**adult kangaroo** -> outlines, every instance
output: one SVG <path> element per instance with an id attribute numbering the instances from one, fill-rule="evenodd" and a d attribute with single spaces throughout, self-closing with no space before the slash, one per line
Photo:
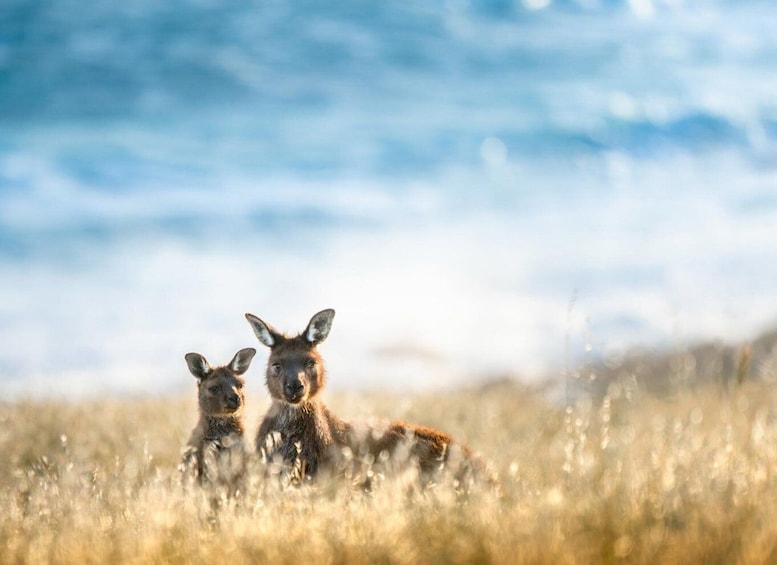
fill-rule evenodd
<path id="1" fill-rule="evenodd" d="M 447 434 L 434 429 L 401 422 L 393 422 L 376 425 L 355 425 L 336 416 L 318 399 L 326 380 L 326 371 L 317 346 L 329 336 L 335 311 L 328 309 L 315 314 L 301 333 L 295 336 L 285 335 L 249 312 L 245 316 L 260 342 L 270 348 L 266 374 L 266 383 L 273 402 L 260 424 L 256 439 L 257 452 L 264 454 L 268 463 L 280 463 L 296 481 L 315 478 L 319 474 L 341 474 L 361 462 L 371 465 L 379 462 L 387 468 L 395 469 L 410 465 L 416 468 L 423 483 L 428 484 L 445 468 L 450 468 L 458 486 L 463 487 L 475 477 L 482 476 L 490 483 L 495 484 L 495 480 L 482 461 L 465 446 L 455 441 Z"/>

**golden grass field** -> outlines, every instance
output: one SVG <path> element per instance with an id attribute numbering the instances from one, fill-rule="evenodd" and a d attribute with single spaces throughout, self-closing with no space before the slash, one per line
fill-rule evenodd
<path id="1" fill-rule="evenodd" d="M 651 397 L 635 387 L 610 386 L 610 395 L 594 400 L 585 395 L 568 409 L 520 386 L 502 382 L 482 389 L 405 397 L 373 394 L 327 395 L 330 407 L 338 414 L 355 419 L 371 416 L 399 418 L 447 430 L 489 459 L 502 478 L 502 497 L 484 491 L 461 499 L 444 486 L 421 493 L 411 493 L 387 480 L 369 495 L 342 485 L 264 491 L 257 477 L 238 500 L 222 504 L 216 517 L 201 489 L 182 489 L 176 472 L 181 450 L 196 419 L 194 394 L 186 398 L 68 401 L 21 401 L 0 406 L 0 563 L 554 563 L 777 563 L 777 390 L 770 384 L 748 382 L 732 388 L 716 384 L 676 391 L 662 398 Z M 254 409 L 247 421 L 250 438 L 266 399 L 248 398 Z"/>

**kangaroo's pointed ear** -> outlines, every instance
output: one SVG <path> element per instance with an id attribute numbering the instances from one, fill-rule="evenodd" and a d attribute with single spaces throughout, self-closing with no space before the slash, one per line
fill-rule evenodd
<path id="1" fill-rule="evenodd" d="M 247 371 L 257 351 L 253 348 L 245 348 L 236 353 L 229 366 L 232 371 L 237 375 L 241 375 Z"/>
<path id="2" fill-rule="evenodd" d="M 274 328 L 257 317 L 247 312 L 245 316 L 259 341 L 268 347 L 272 348 L 277 344 L 282 336 Z"/>
<path id="3" fill-rule="evenodd" d="M 186 362 L 190 371 L 198 380 L 202 380 L 208 376 L 212 370 L 212 369 L 206 359 L 201 354 L 192 352 L 185 355 Z"/>
<path id="4" fill-rule="evenodd" d="M 335 313 L 334 309 L 326 309 L 314 315 L 311 319 L 303 335 L 310 343 L 317 344 L 323 342 L 329 334 Z"/>

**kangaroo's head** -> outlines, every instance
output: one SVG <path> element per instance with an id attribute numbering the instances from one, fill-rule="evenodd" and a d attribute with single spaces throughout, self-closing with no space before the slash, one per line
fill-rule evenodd
<path id="1" fill-rule="evenodd" d="M 244 380 L 242 376 L 248 369 L 257 350 L 251 348 L 246 348 L 237 352 L 232 360 L 228 365 L 220 367 L 211 367 L 205 357 L 198 353 L 189 353 L 184 356 L 190 371 L 197 379 L 200 409 L 203 415 L 210 417 L 233 417 L 240 413 L 244 405 Z"/>
<path id="2" fill-rule="evenodd" d="M 270 348 L 266 376 L 267 387 L 272 397 L 292 405 L 297 405 L 314 397 L 325 385 L 325 371 L 321 357 L 316 346 L 325 340 L 329 333 L 335 312 L 330 308 L 314 315 L 303 332 L 296 336 L 290 337 L 278 331 L 252 314 L 246 314 L 246 318 L 260 342 Z"/>

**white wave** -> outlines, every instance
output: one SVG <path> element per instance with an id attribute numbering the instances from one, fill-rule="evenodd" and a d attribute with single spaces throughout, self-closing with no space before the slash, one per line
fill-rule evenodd
<path id="1" fill-rule="evenodd" d="M 144 213 L 155 214 L 170 206 L 183 206 L 217 227 L 198 239 L 141 232 L 103 245 L 85 245 L 77 262 L 38 260 L 5 261 L 0 286 L 1 381 L 17 394 L 85 394 L 104 391 L 157 394 L 191 385 L 182 356 L 197 350 L 216 363 L 228 361 L 243 346 L 258 346 L 242 314 L 250 311 L 287 332 L 301 331 L 312 313 L 331 306 L 337 310 L 333 330 L 323 347 L 333 388 L 374 388 L 417 389 L 456 386 L 491 376 L 509 375 L 525 379 L 551 374 L 587 355 L 600 355 L 638 345 L 690 342 L 701 339 L 743 339 L 775 321 L 777 203 L 772 194 L 776 173 L 721 154 L 714 160 L 684 157 L 654 161 L 609 160 L 590 168 L 554 169 L 475 170 L 396 187 L 347 182 L 334 189 L 327 184 L 277 183 L 277 190 L 256 193 L 240 180 L 227 193 L 171 193 L 152 203 Z M 292 205 L 300 194 L 324 210 L 347 209 L 350 218 L 319 226 L 284 224 L 269 229 L 242 222 L 243 208 L 271 210 Z M 248 377 L 261 395 L 265 355 L 259 354 Z M 239 226 L 220 234 L 218 224 Z M 530 188 L 518 190 L 513 183 L 529 183 Z"/>

